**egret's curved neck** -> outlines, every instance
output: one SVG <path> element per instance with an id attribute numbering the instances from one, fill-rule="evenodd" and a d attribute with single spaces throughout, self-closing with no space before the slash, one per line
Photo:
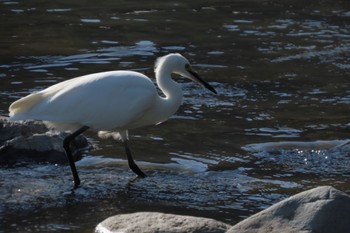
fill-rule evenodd
<path id="1" fill-rule="evenodd" d="M 182 96 L 183 98 L 182 91 L 180 85 L 171 78 L 171 70 L 167 69 L 166 65 L 165 67 L 159 67 L 156 71 L 156 78 L 158 86 L 164 94 L 166 98 L 162 98 L 162 102 L 164 110 L 166 108 L 170 115 L 174 114 L 179 107 L 182 101 Z"/>

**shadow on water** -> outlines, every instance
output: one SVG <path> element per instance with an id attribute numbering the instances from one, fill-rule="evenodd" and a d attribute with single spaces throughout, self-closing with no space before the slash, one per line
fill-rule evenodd
<path id="1" fill-rule="evenodd" d="M 98 222 L 111 215 L 141 211 L 158 211 L 209 217 L 233 224 L 258 211 L 300 191 L 320 185 L 331 185 L 350 194 L 349 175 L 348 119 L 350 98 L 349 81 L 350 12 L 345 1 L 323 1 L 319 3 L 293 0 L 283 1 L 244 1 L 156 2 L 104 1 L 98 4 L 84 1 L 37 2 L 29 1 L 0 1 L 0 83 L 0 115 L 6 115 L 9 104 L 20 97 L 58 82 L 84 74 L 117 69 L 133 69 L 153 77 L 153 65 L 156 57 L 171 52 L 181 52 L 193 62 L 193 67 L 220 93 L 214 96 L 195 84 L 179 79 L 184 91 L 185 101 L 175 116 L 159 126 L 131 130 L 131 147 L 138 165 L 149 175 L 146 179 L 138 179 L 128 170 L 122 145 L 114 140 L 100 140 L 94 135 L 87 135 L 97 146 L 91 154 L 77 163 L 83 185 L 73 192 L 69 168 L 65 165 L 45 164 L 22 164 L 17 166 L 0 168 L 0 232 L 90 232 Z"/>

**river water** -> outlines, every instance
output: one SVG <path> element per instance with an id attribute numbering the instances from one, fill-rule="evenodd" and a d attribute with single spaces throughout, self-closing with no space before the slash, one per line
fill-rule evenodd
<path id="1" fill-rule="evenodd" d="M 86 134 L 97 146 L 90 154 L 77 163 L 83 185 L 72 193 L 70 167 L 56 164 L 22 164 L 17 166 L 0 168 L 0 232 L 91 232 L 98 223 L 108 216 L 139 211 L 155 211 L 209 217 L 233 224 L 293 194 L 321 185 L 331 185 L 350 194 L 349 172 L 350 162 L 349 154 L 350 54 L 350 6 L 347 1 L 265 1 L 261 0 L 233 1 L 110 1 L 24 1 L 0 0 L 0 114 L 6 116 L 8 107 L 16 99 L 61 81 L 85 74 L 110 70 L 126 69 L 139 71 L 153 78 L 153 65 L 156 58 L 171 52 L 179 52 L 189 59 L 198 73 L 219 92 L 216 96 L 196 84 L 183 79 L 177 79 L 183 86 L 185 100 L 176 115 L 163 124 L 130 131 L 131 145 L 136 161 L 149 177 L 138 180 L 128 168 L 122 145 L 114 140 L 103 140 L 92 134 Z"/>

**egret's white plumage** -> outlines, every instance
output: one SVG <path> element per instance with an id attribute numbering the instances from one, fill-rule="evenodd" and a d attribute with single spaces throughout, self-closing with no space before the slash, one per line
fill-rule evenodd
<path id="1" fill-rule="evenodd" d="M 156 79 L 158 86 L 166 97 L 159 96 L 156 88 L 152 81 L 146 76 L 140 73 L 132 71 L 114 71 L 91 74 L 79 77 L 56 84 L 41 91 L 34 93 L 14 102 L 9 108 L 10 116 L 10 120 L 26 120 L 28 119 L 44 121 L 51 126 L 59 130 L 69 130 L 73 132 L 83 127 L 89 128 L 100 132 L 99 134 L 103 136 L 115 135 L 112 132 L 118 133 L 123 141 L 128 140 L 128 129 L 160 123 L 166 120 L 177 111 L 182 101 L 182 91 L 180 85 L 171 78 L 171 74 L 175 73 L 189 78 L 200 83 L 213 92 L 216 93 L 214 89 L 200 78 L 192 69 L 187 59 L 179 54 L 170 54 L 158 59 L 155 66 Z"/>
<path id="2" fill-rule="evenodd" d="M 29 119 L 45 121 L 58 130 L 67 130 L 74 131 L 83 126 L 87 126 L 95 130 L 112 130 L 121 131 L 133 128 L 138 125 L 147 124 L 146 120 L 152 112 L 157 100 L 157 91 L 152 81 L 145 76 L 139 73 L 130 71 L 111 71 L 86 75 L 59 83 L 41 91 L 34 93 L 15 102 L 10 107 L 10 120 L 24 120 Z"/>

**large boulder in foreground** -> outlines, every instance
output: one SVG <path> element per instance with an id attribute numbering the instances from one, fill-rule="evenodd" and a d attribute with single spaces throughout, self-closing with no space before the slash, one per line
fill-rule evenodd
<path id="1" fill-rule="evenodd" d="M 95 232 L 98 233 L 114 232 L 133 233 L 153 233 L 157 232 L 168 233 L 180 233 L 184 232 L 189 233 L 224 233 L 232 226 L 212 219 L 197 217 L 168 214 L 153 212 L 137 212 L 139 213 L 126 214 L 118 215 L 108 218 L 101 223 L 97 226 Z"/>
<path id="2" fill-rule="evenodd" d="M 278 203 L 244 220 L 232 227 L 230 225 L 211 219 L 187 216 L 160 213 L 144 212 L 118 215 L 108 218 L 98 225 L 95 230 L 96 233 L 114 233 L 118 232 L 131 233 L 146 232 L 144 233 L 172 232 L 176 233 L 185 232 L 196 233 L 204 232 L 209 233 L 213 232 L 240 233 L 322 233 L 346 233 L 350 232 L 350 196 L 330 186 L 322 186 L 297 194 Z"/>
<path id="3" fill-rule="evenodd" d="M 14 165 L 27 162 L 39 162 L 62 163 L 66 163 L 67 159 L 63 147 L 63 139 L 69 134 L 65 133 L 55 132 L 50 130 L 41 122 L 35 121 L 11 122 L 5 117 L 0 117 L 0 165 Z M 90 146 L 87 140 L 84 136 L 80 135 L 71 143 L 71 147 L 75 160 L 80 159 L 83 154 L 90 148 Z"/>
<path id="4" fill-rule="evenodd" d="M 296 233 L 300 232 L 307 233 L 346 233 L 350 232 L 350 196 L 330 186 L 322 186 L 295 195 L 272 206 L 248 218 L 234 226 L 227 232 L 230 233 L 287 233 Z"/>

